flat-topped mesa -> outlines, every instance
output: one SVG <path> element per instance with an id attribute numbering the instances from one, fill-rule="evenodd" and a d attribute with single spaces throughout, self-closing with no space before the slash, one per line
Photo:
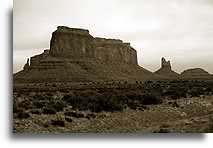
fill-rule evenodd
<path id="1" fill-rule="evenodd" d="M 52 37 L 50 43 L 50 49 L 46 50 L 42 53 L 34 56 L 29 59 L 25 65 L 24 69 L 14 75 L 14 82 L 20 83 L 24 83 L 51 82 L 82 82 L 101 81 L 124 80 L 128 80 L 132 81 L 139 80 L 146 80 L 156 76 L 151 72 L 138 65 L 137 60 L 137 54 L 136 50 L 131 47 L 130 43 L 126 43 L 119 39 L 111 39 L 92 37 L 94 36 L 90 35 L 88 30 L 83 29 L 71 28 L 63 26 L 60 26 L 52 33 Z"/>
<path id="2" fill-rule="evenodd" d="M 64 58 L 69 59 L 73 61 L 77 61 L 90 58 L 94 58 L 100 60 L 104 62 L 119 63 L 136 64 L 137 66 L 137 55 L 136 50 L 131 47 L 129 43 L 123 43 L 123 41 L 118 39 L 109 39 L 96 37 L 96 38 L 90 35 L 88 30 L 76 28 L 71 28 L 63 26 L 59 26 L 56 31 L 53 32 L 50 45 L 50 55 L 54 57 Z"/>

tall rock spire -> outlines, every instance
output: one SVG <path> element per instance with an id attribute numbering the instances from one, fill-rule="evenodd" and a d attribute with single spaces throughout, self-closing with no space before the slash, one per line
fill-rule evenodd
<path id="1" fill-rule="evenodd" d="M 161 68 L 165 68 L 171 70 L 171 66 L 170 61 L 165 61 L 167 60 L 163 57 L 162 56 L 161 63 Z"/>
<path id="2" fill-rule="evenodd" d="M 155 72 L 157 74 L 167 78 L 174 78 L 178 76 L 179 74 L 175 72 L 172 70 L 170 61 L 165 61 L 167 60 L 163 57 L 162 56 L 161 63 L 161 68 Z"/>

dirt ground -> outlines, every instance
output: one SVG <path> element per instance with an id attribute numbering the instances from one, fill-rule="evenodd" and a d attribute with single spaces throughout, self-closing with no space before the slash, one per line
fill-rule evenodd
<path id="1" fill-rule="evenodd" d="M 191 98 L 187 100 L 183 99 L 177 100 L 181 107 L 174 107 L 166 102 L 162 104 L 158 105 L 150 105 L 147 110 L 142 111 L 138 110 L 127 109 L 121 112 L 109 113 L 105 112 L 97 113 L 95 118 L 91 119 L 83 118 L 73 118 L 71 123 L 69 122 L 65 122 L 65 127 L 58 127 L 48 124 L 49 121 L 58 117 L 64 118 L 61 112 L 59 112 L 55 115 L 33 115 L 27 119 L 14 119 L 14 127 L 16 132 L 39 133 L 44 133 L 55 132 L 53 133 L 69 132 L 73 133 L 80 132 L 91 132 L 93 133 L 102 132 L 106 133 L 111 132 L 115 133 L 130 132 L 144 133 L 151 132 L 179 132 L 183 133 L 188 132 L 192 133 L 213 132 L 213 96 L 206 96 L 201 98 Z M 49 126 L 47 126 L 46 128 L 45 124 Z"/>
<path id="2" fill-rule="evenodd" d="M 93 112 L 89 110 L 74 110 L 71 105 L 66 104 L 61 110 L 51 113 L 51 111 L 47 113 L 44 112 L 42 107 L 35 109 L 30 108 L 31 104 L 29 102 L 32 102 L 36 100 L 28 101 L 28 102 L 21 111 L 14 108 L 13 132 L 16 133 L 206 133 L 213 132 L 213 96 L 211 92 L 209 93 L 202 93 L 197 96 L 191 96 L 187 94 L 186 96 L 173 99 L 169 96 L 161 96 L 163 101 L 161 103 L 144 105 L 142 106 L 133 108 L 128 106 L 119 111 L 105 111 Z M 28 98 L 36 96 L 37 92 L 31 92 L 23 95 L 16 91 L 14 93 L 14 99 L 18 102 L 22 102 Z M 53 92 L 52 98 L 59 99 L 64 97 L 64 93 L 58 92 Z M 71 114 L 66 114 L 67 109 L 68 110 L 72 111 Z M 167 84 L 165 84 L 167 89 L 168 88 Z M 25 115 L 21 112 L 27 113 Z"/>

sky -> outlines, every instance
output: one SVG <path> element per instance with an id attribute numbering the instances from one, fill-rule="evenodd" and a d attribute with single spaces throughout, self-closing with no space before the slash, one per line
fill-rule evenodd
<path id="1" fill-rule="evenodd" d="M 93 37 L 100 37 L 121 39 L 126 42 L 130 42 L 132 47 L 136 49 L 138 58 L 139 65 L 153 72 L 160 68 L 161 56 L 171 61 L 173 70 L 179 73 L 187 69 L 192 68 L 200 67 L 213 74 L 213 0 L 14 0 L 13 13 L 13 73 L 21 70 L 29 57 L 42 53 L 44 49 L 49 49 L 49 44 L 52 32 L 60 25 L 67 26 L 74 28 L 81 28 L 88 29 Z"/>

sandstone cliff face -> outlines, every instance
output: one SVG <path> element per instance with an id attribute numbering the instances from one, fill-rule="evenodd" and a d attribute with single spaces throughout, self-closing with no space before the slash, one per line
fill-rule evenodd
<path id="1" fill-rule="evenodd" d="M 157 74 L 166 78 L 174 78 L 178 77 L 179 74 L 175 72 L 172 70 L 170 61 L 165 61 L 167 60 L 163 57 L 161 60 L 161 68 L 155 72 Z"/>
<path id="2" fill-rule="evenodd" d="M 21 82 L 51 82 L 55 81 L 60 82 L 92 81 L 107 80 L 143 80 L 151 78 L 155 76 L 150 72 L 142 67 L 138 66 L 137 59 L 137 55 L 136 50 L 131 47 L 129 43 L 125 43 L 121 40 L 114 39 L 96 38 L 90 35 L 88 30 L 71 28 L 60 26 L 53 32 L 52 37 L 50 43 L 50 50 L 44 50 L 43 54 L 32 56 L 25 66 L 24 70 L 14 74 L 14 80 Z"/>
<path id="3" fill-rule="evenodd" d="M 107 39 L 103 38 L 96 38 L 93 40 L 94 52 L 94 57 L 105 62 L 120 63 L 134 64 L 137 65 L 137 55 L 136 50 L 131 47 L 130 44 L 126 43 L 122 43 L 124 42 L 120 40 Z"/>
<path id="4" fill-rule="evenodd" d="M 92 53 L 91 53 L 93 37 L 90 35 L 88 30 L 80 29 L 75 29 L 61 26 L 60 25 L 54 33 L 53 31 L 52 37 L 50 43 L 50 55 L 55 57 L 72 58 L 76 58 L 76 59 L 87 56 L 91 56 Z"/>
<path id="5" fill-rule="evenodd" d="M 131 47 L 129 43 L 123 43 L 123 41 L 114 39 L 96 38 L 90 35 L 88 30 L 79 29 L 75 29 L 62 26 L 59 26 L 55 32 L 53 32 L 51 41 L 50 46 L 50 55 L 56 57 L 60 57 L 72 59 L 73 61 L 77 61 L 80 59 L 95 58 L 104 62 L 119 63 L 137 64 L 137 57 L 136 50 Z"/>

